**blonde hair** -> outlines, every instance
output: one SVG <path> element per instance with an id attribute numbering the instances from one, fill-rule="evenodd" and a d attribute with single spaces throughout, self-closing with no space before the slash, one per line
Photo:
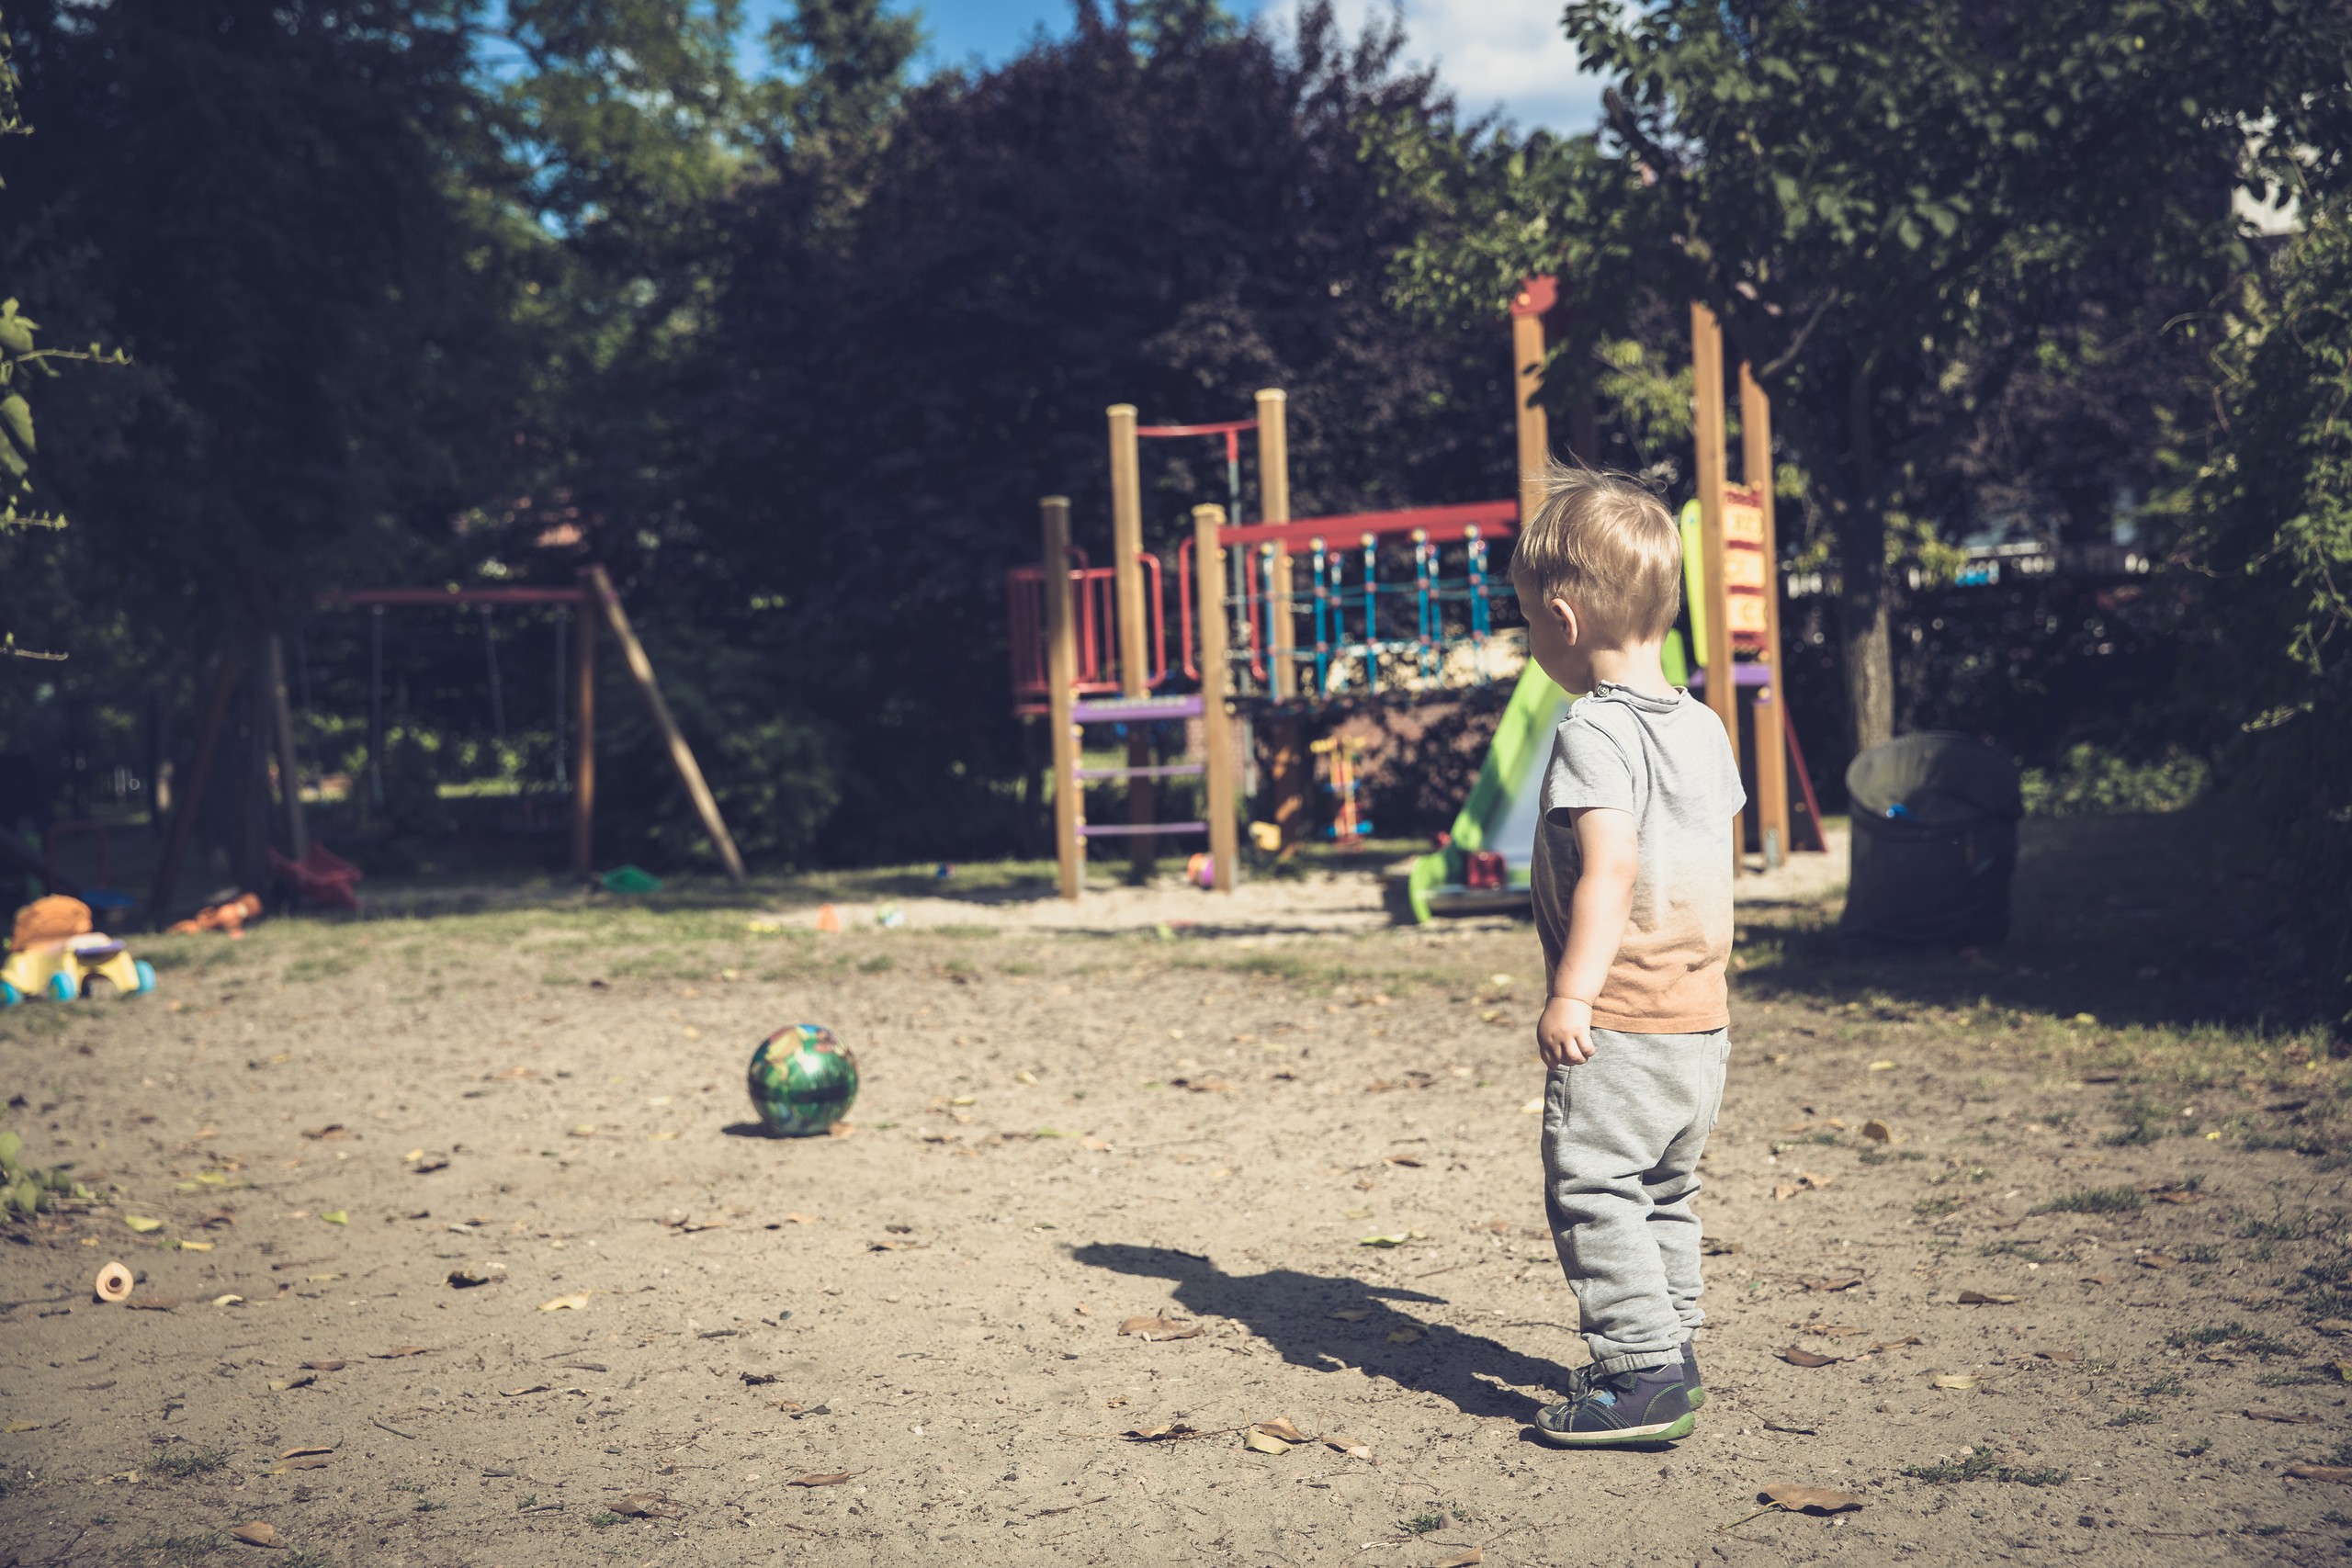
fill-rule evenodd
<path id="1" fill-rule="evenodd" d="M 1649 490 L 1625 476 L 1602 473 L 1551 458 L 1542 478 L 1544 498 L 1518 536 L 1511 569 L 1513 578 L 1533 589 L 1536 603 L 1565 597 L 1601 628 L 1639 640 L 1659 639 L 1673 624 L 1680 608 L 1683 564 L 1679 530 L 1661 501 Z M 1532 619 L 1536 605 L 1522 604 Z"/>

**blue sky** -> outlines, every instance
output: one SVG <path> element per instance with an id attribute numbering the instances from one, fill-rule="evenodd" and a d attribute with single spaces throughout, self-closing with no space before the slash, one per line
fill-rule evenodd
<path id="1" fill-rule="evenodd" d="M 1435 63 L 1468 114 L 1499 107 L 1524 129 L 1542 127 L 1568 132 L 1590 130 L 1598 118 L 1600 82 L 1577 71 L 1576 57 L 1559 30 L 1560 0 L 1402 0 L 1409 60 Z M 899 10 L 921 10 L 931 40 L 929 64 L 996 63 L 1018 52 L 1041 26 L 1054 36 L 1068 31 L 1071 11 L 1069 0 L 901 0 Z M 1340 18 L 1352 31 L 1369 16 L 1389 12 L 1394 0 L 1336 0 Z M 1281 25 L 1296 10 L 1297 0 L 1226 0 L 1232 11 L 1247 16 L 1267 11 Z M 760 20 L 788 8 L 791 0 L 751 0 Z"/>

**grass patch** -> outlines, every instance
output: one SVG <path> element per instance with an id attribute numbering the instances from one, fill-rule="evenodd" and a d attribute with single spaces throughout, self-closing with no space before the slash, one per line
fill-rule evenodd
<path id="1" fill-rule="evenodd" d="M 2110 1417 L 2107 1425 L 2112 1428 L 2151 1423 L 2157 1419 L 2156 1414 L 2151 1409 L 2142 1406 L 2128 1407 Z"/>
<path id="2" fill-rule="evenodd" d="M 865 974 L 887 973 L 895 967 L 895 957 L 883 953 L 860 961 L 855 965 L 858 972 Z"/>
<path id="3" fill-rule="evenodd" d="M 2222 1256 L 2221 1248 L 2215 1244 L 2192 1244 L 2173 1247 L 2173 1253 L 2181 1261 L 2202 1264 L 2211 1264 L 2219 1261 Z"/>
<path id="4" fill-rule="evenodd" d="M 2205 1348 L 2227 1345 L 2261 1359 L 2293 1354 L 2293 1347 L 2281 1339 L 2233 1320 L 2226 1325 L 2209 1325 L 2167 1335 L 2167 1343 L 2175 1348 Z"/>
<path id="5" fill-rule="evenodd" d="M 1963 1452 L 1958 1459 L 1909 1467 L 1901 1472 L 1907 1477 L 1935 1483 L 1988 1481 L 2038 1487 L 2060 1484 L 2071 1478 L 2064 1470 L 2044 1467 L 2018 1467 L 2006 1464 L 1986 1446 L 1982 1445 Z"/>
<path id="6" fill-rule="evenodd" d="M 1987 1244 L 1980 1247 L 1978 1256 L 1988 1258 L 2007 1256 L 2040 1264 L 2046 1264 L 2060 1260 L 2060 1255 L 2052 1254 L 2031 1243 L 2014 1240 L 2006 1240 L 2001 1242 Z"/>
<path id="7" fill-rule="evenodd" d="M 1913 1204 L 1913 1213 L 1923 1217 L 1942 1217 L 1950 1214 L 1964 1205 L 1966 1200 L 1954 1196 L 1938 1196 L 1920 1200 Z"/>
<path id="8" fill-rule="evenodd" d="M 2186 1389 L 2183 1378 L 2176 1374 L 2167 1374 L 2140 1386 L 2135 1392 L 2142 1397 L 2149 1398 L 2180 1394 Z"/>
<path id="9" fill-rule="evenodd" d="M 229 1546 L 228 1537 L 218 1531 L 205 1531 L 172 1537 L 147 1537 L 133 1544 L 130 1550 L 133 1555 L 172 1562 L 193 1562 Z"/>
<path id="10" fill-rule="evenodd" d="M 2037 1213 L 2120 1213 L 2136 1212 L 2145 1208 L 2146 1196 L 2132 1187 L 2112 1187 L 2082 1189 L 2052 1200 L 2038 1208 Z"/>
<path id="11" fill-rule="evenodd" d="M 225 1450 L 198 1448 L 175 1445 L 165 1449 L 148 1461 L 142 1468 L 154 1474 L 176 1479 L 214 1472 L 225 1467 L 229 1457 Z"/>
<path id="12" fill-rule="evenodd" d="M 2308 1206 L 2290 1216 L 2281 1201 L 2277 1201 L 2270 1216 L 2263 1218 L 2243 1213 L 2236 1235 L 2249 1239 L 2294 1242 L 2310 1239 L 2333 1222 L 2333 1216 L 2324 1217 Z"/>

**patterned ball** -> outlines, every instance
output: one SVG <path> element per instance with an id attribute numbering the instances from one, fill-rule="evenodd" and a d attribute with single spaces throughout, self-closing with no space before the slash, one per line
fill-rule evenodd
<path id="1" fill-rule="evenodd" d="M 761 1043 L 751 1057 L 748 1072 L 749 1092 L 761 1122 L 772 1134 L 803 1136 L 822 1133 L 849 1111 L 858 1089 L 858 1071 L 854 1055 L 823 1026 L 804 1023 L 785 1027 Z"/>

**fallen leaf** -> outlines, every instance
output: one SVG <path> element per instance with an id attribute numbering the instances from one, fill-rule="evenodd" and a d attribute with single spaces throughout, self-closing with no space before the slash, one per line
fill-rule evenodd
<path id="1" fill-rule="evenodd" d="M 1081 1147 L 1090 1152 L 1109 1152 L 1113 1146 L 1109 1142 L 1097 1136 L 1088 1136 L 1081 1139 Z"/>
<path id="2" fill-rule="evenodd" d="M 292 1379 L 269 1381 L 268 1387 L 271 1392 L 286 1392 L 312 1385 L 317 1382 L 315 1374 L 305 1373 Z"/>
<path id="3" fill-rule="evenodd" d="M 341 1123 L 331 1123 L 319 1128 L 304 1130 L 301 1134 L 302 1138 L 314 1141 L 325 1141 L 350 1135 L 346 1128 Z"/>
<path id="4" fill-rule="evenodd" d="M 319 1214 L 319 1218 L 324 1223 L 339 1225 L 348 1225 L 348 1216 L 346 1211 L 340 1208 Z"/>
<path id="5" fill-rule="evenodd" d="M 242 1295 L 227 1293 L 212 1299 L 211 1303 L 217 1307 L 243 1304 L 246 1300 Z"/>
<path id="6" fill-rule="evenodd" d="M 2201 1201 L 2204 1194 L 2194 1190 L 2177 1188 L 2157 1188 L 2151 1190 L 2150 1194 L 2157 1202 L 2179 1205 L 2190 1204 Z"/>
<path id="7" fill-rule="evenodd" d="M 1931 1386 L 1940 1389 L 1961 1392 L 1975 1391 L 1981 1385 L 1977 1377 L 1968 1374 L 1939 1374 L 1930 1379 Z"/>
<path id="8" fill-rule="evenodd" d="M 1785 1348 L 1778 1353 L 1780 1358 L 1790 1364 L 1805 1368 L 1816 1368 L 1835 1364 L 1842 1359 L 1837 1356 L 1821 1354 L 1799 1346 L 1792 1345 Z"/>
<path id="9" fill-rule="evenodd" d="M 1773 1189 L 1773 1197 L 1775 1201 L 1782 1201 L 1798 1194 L 1804 1189 L 1793 1183 L 1776 1183 Z"/>
<path id="10" fill-rule="evenodd" d="M 1126 1440 L 1140 1442 L 1152 1442 L 1172 1440 L 1196 1435 L 1195 1430 L 1188 1426 L 1179 1423 L 1143 1427 L 1132 1428 L 1122 1434 Z"/>
<path id="11" fill-rule="evenodd" d="M 1152 1316 L 1133 1316 L 1123 1321 L 1118 1330 L 1119 1335 L 1138 1337 L 1148 1342 L 1174 1340 L 1200 1337 L 1204 1331 L 1198 1323 Z"/>
<path id="12" fill-rule="evenodd" d="M 1312 1441 L 1306 1434 L 1301 1432 L 1288 1417 L 1278 1417 L 1272 1420 L 1257 1423 L 1254 1428 L 1286 1442 L 1295 1444 Z"/>
<path id="13" fill-rule="evenodd" d="M 1474 1545 L 1439 1562 L 1432 1568 L 1474 1568 L 1484 1562 L 1482 1547 Z"/>
<path id="14" fill-rule="evenodd" d="M 1800 1171 L 1797 1179 L 1800 1184 L 1805 1188 L 1813 1190 L 1822 1190 L 1835 1183 L 1836 1178 L 1817 1175 L 1810 1172 Z"/>
<path id="15" fill-rule="evenodd" d="M 2243 1412 L 2246 1418 L 2283 1424 L 2319 1424 L 2322 1418 L 2316 1416 L 2259 1408 L 2250 1408 Z"/>
<path id="16" fill-rule="evenodd" d="M 677 1504 L 661 1495 L 647 1494 L 635 1494 L 606 1503 L 607 1510 L 622 1517 L 643 1518 L 661 1518 L 676 1517 L 682 1510 Z"/>
<path id="17" fill-rule="evenodd" d="M 401 1359 L 417 1356 L 428 1353 L 427 1348 L 410 1345 L 405 1345 L 382 1352 L 369 1352 L 370 1359 Z"/>
<path id="18" fill-rule="evenodd" d="M 2318 1320 L 2310 1326 L 2324 1334 L 2336 1336 L 2352 1333 L 2352 1319 L 2331 1317 Z"/>
<path id="19" fill-rule="evenodd" d="M 1851 1289 L 1862 1283 L 1864 1276 L 1850 1276 L 1820 1279 L 1804 1281 L 1804 1288 L 1809 1292 L 1837 1292 Z"/>
<path id="20" fill-rule="evenodd" d="M 285 1473 L 301 1471 L 322 1470 L 329 1467 L 332 1461 L 323 1457 L 307 1457 L 285 1461 L 270 1468 L 269 1473 Z"/>
<path id="21" fill-rule="evenodd" d="M 589 1303 L 589 1293 L 584 1292 L 574 1294 L 563 1296 L 540 1303 L 538 1310 L 545 1312 L 562 1310 L 585 1311 Z"/>
<path id="22" fill-rule="evenodd" d="M 1529 1100 L 1520 1107 L 1520 1112 L 1529 1114 L 1541 1113 L 1544 1107 L 1544 1099 L 1540 1096 Z"/>
<path id="23" fill-rule="evenodd" d="M 518 1397 L 549 1391 L 550 1385 L 542 1382 L 499 1392 L 505 1397 Z"/>
<path id="24" fill-rule="evenodd" d="M 1390 1331 L 1385 1337 L 1386 1342 L 1392 1344 L 1406 1345 L 1417 1342 L 1425 1337 L 1424 1332 L 1417 1328 L 1407 1326 L 1401 1326 Z"/>
<path id="25" fill-rule="evenodd" d="M 0 1432 L 8 1435 L 18 1435 L 41 1429 L 47 1423 L 18 1420 L 9 1422 L 0 1427 Z"/>
<path id="26" fill-rule="evenodd" d="M 436 1155 L 421 1157 L 412 1167 L 413 1173 L 421 1175 L 433 1173 L 447 1168 L 450 1163 L 447 1157 Z"/>
<path id="27" fill-rule="evenodd" d="M 803 1475 L 787 1482 L 789 1485 L 809 1488 L 840 1484 L 851 1480 L 855 1472 L 841 1472 Z"/>
<path id="28" fill-rule="evenodd" d="M 284 1450 L 280 1456 L 281 1460 L 290 1460 L 308 1457 L 331 1455 L 337 1451 L 341 1446 L 340 1442 L 332 1445 L 300 1447 Z"/>
<path id="29" fill-rule="evenodd" d="M 1898 1065 L 1893 1060 L 1882 1059 L 1868 1063 L 1866 1070 L 1873 1072 L 1892 1070 Z"/>
<path id="30" fill-rule="evenodd" d="M 1870 1119 L 1863 1123 L 1860 1133 L 1864 1138 L 1881 1144 L 1891 1145 L 1900 1141 L 1895 1132 L 1888 1122 L 1878 1119 Z"/>
<path id="31" fill-rule="evenodd" d="M 130 1215 L 124 1215 L 123 1222 L 128 1227 L 136 1233 L 148 1234 L 162 1228 L 164 1222 L 151 1217 Z"/>
<path id="32" fill-rule="evenodd" d="M 2327 1465 L 2298 1462 L 2288 1465 L 2282 1473 L 2292 1478 L 2352 1484 L 2352 1466 Z"/>
<path id="33" fill-rule="evenodd" d="M 1906 1336 L 1901 1338 L 1877 1342 L 1871 1348 L 1873 1354 L 1894 1348 L 1920 1345 L 1925 1342 L 1917 1336 Z"/>
<path id="34" fill-rule="evenodd" d="M 1385 1163 L 1406 1168 L 1423 1168 L 1423 1162 L 1419 1156 L 1404 1155 L 1393 1155 L 1384 1156 Z"/>
<path id="35" fill-rule="evenodd" d="M 2327 1364 L 2340 1382 L 2352 1382 L 2352 1361 L 2338 1360 Z"/>
<path id="36" fill-rule="evenodd" d="M 2156 1253 L 2146 1253 L 2139 1256 L 2135 1260 L 2141 1267 L 2155 1270 L 2168 1270 L 2178 1266 L 2177 1260 L 2166 1255 Z"/>
<path id="37" fill-rule="evenodd" d="M 1782 1483 L 1766 1488 L 1759 1494 L 1760 1497 L 1786 1510 L 1820 1514 L 1832 1514 L 1861 1508 L 1868 1499 L 1855 1494 L 1826 1488 Z"/>
<path id="38" fill-rule="evenodd" d="M 275 1528 L 268 1523 L 256 1520 L 233 1528 L 228 1532 L 232 1538 L 243 1543 L 259 1547 L 268 1548 L 277 1546 Z"/>
<path id="39" fill-rule="evenodd" d="M 2015 1304 L 2020 1298 L 2012 1294 L 1994 1294 L 1973 1290 L 1962 1290 L 1957 1299 L 1960 1304 L 1991 1304 L 1999 1305 Z"/>
<path id="40" fill-rule="evenodd" d="M 2034 1352 L 2035 1358 L 2056 1362 L 2074 1362 L 2079 1359 L 2078 1352 L 2067 1350 L 2041 1350 Z"/>
<path id="41" fill-rule="evenodd" d="M 179 1250 L 204 1252 L 209 1252 L 214 1248 L 215 1244 L 209 1241 L 195 1241 L 182 1238 L 175 1241 L 172 1245 Z"/>
<path id="42" fill-rule="evenodd" d="M 1372 1315 L 1372 1309 L 1364 1308 L 1340 1308 L 1332 1310 L 1327 1314 L 1329 1318 L 1344 1322 L 1353 1323 L 1363 1321 Z"/>
<path id="43" fill-rule="evenodd" d="M 1267 1434 L 1253 1427 L 1244 1434 L 1244 1447 L 1249 1451 L 1274 1455 L 1288 1454 L 1293 1445 L 1271 1435 Z"/>
<path id="44" fill-rule="evenodd" d="M 2081 1276 L 2079 1282 L 2101 1286 L 2110 1285 L 2116 1282 L 2114 1277 L 2102 1275 Z"/>
<path id="45" fill-rule="evenodd" d="M 1386 1248 L 1403 1245 L 1411 1238 L 1409 1233 L 1377 1235 L 1360 1238 L 1358 1246 Z"/>

